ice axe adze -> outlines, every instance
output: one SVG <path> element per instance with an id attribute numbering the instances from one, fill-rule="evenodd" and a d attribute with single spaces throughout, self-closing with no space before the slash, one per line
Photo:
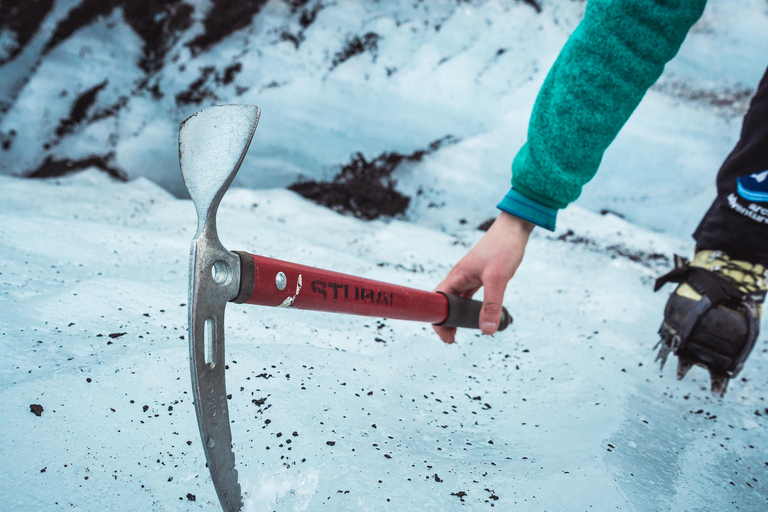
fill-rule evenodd
<path id="1" fill-rule="evenodd" d="M 208 108 L 188 118 L 181 124 L 179 134 L 179 153 L 182 176 L 197 210 L 198 226 L 191 248 L 189 279 L 189 343 L 194 402 L 203 446 L 211 476 L 222 507 L 227 512 L 240 511 L 243 504 L 233 452 L 225 382 L 224 314 L 227 302 L 231 302 L 429 322 L 446 326 L 477 328 L 481 302 L 450 295 L 413 289 L 240 252 L 229 252 L 219 241 L 216 226 L 217 208 L 242 163 L 254 134 L 260 115 L 259 107 L 243 105 L 225 105 Z M 505 308 L 498 330 L 506 328 L 512 320 Z"/>

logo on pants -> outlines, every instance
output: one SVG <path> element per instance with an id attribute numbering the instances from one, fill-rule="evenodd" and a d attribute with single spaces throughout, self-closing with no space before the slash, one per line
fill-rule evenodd
<path id="1" fill-rule="evenodd" d="M 768 170 L 747 176 L 739 177 L 737 180 L 737 191 L 741 197 L 750 201 L 759 202 L 768 202 Z"/>

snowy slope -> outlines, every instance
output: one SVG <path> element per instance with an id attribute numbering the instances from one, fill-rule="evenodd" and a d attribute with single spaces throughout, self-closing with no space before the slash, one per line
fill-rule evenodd
<path id="1" fill-rule="evenodd" d="M 395 171 L 400 189 L 414 199 L 408 217 L 445 230 L 455 223 L 441 205 L 459 200 L 467 184 L 478 189 L 479 202 L 463 215 L 473 223 L 485 220 L 508 187 L 510 161 L 524 141 L 528 117 L 541 81 L 583 13 L 584 2 L 481 0 L 451 2 L 274 0 L 245 2 L 166 0 L 148 3 L 119 0 L 50 0 L 20 5 L 30 20 L 25 24 L 9 15 L 0 30 L 0 174 L 52 173 L 95 164 L 116 174 L 147 177 L 178 196 L 186 196 L 176 169 L 175 135 L 179 121 L 208 105 L 228 102 L 259 104 L 262 110 L 259 151 L 251 151 L 235 184 L 255 188 L 282 187 L 303 179 L 329 179 L 358 151 L 370 160 L 385 152 L 412 153 L 449 134 L 460 140 L 461 161 L 443 149 L 438 165 L 426 163 Z M 687 212 L 703 212 L 713 198 L 714 173 L 737 139 L 745 104 L 768 63 L 768 7 L 763 0 L 710 0 L 705 14 L 605 158 L 600 174 L 586 189 L 579 203 L 594 212 L 609 208 L 644 226 L 687 237 L 698 219 Z M 445 167 L 460 167 L 461 172 L 446 172 Z"/>
<path id="2" fill-rule="evenodd" d="M 684 382 L 676 382 L 672 367 L 660 374 L 652 351 L 665 297 L 651 292 L 651 281 L 669 263 L 655 255 L 685 250 L 688 242 L 639 229 L 612 215 L 599 216 L 577 207 L 567 210 L 555 235 L 537 232 L 505 300 L 516 321 L 508 331 L 489 339 L 464 331 L 455 346 L 443 345 L 427 325 L 229 304 L 227 321 L 228 385 L 236 458 L 249 510 L 483 510 L 492 506 L 502 510 L 759 510 L 768 504 L 768 417 L 765 375 L 768 365 L 765 334 L 724 400 L 710 398 L 707 373 L 694 368 Z M 178 200 L 145 179 L 120 184 L 96 170 L 47 181 L 0 177 L 0 334 L 5 358 L 0 370 L 0 397 L 5 411 L 0 433 L 0 507 L 4 510 L 217 510 L 218 504 L 201 451 L 190 390 L 186 336 L 187 250 L 196 223 L 190 201 Z M 401 221 L 367 223 L 318 207 L 289 191 L 233 189 L 226 196 L 219 214 L 220 237 L 228 247 L 427 289 L 432 288 L 481 233 L 467 226 L 449 235 Z M 45 408 L 40 418 L 29 411 L 31 403 Z"/>
<path id="3" fill-rule="evenodd" d="M 264 115 L 235 186 L 224 199 L 218 222 L 223 244 L 236 249 L 427 289 L 433 288 L 482 233 L 473 228 L 496 214 L 495 205 L 508 188 L 510 160 L 523 142 L 535 95 L 558 51 L 583 14 L 584 2 L 512 1 L 413 2 L 223 1 L 46 0 L 0 5 L 0 207 L 0 398 L 5 408 L 0 436 L 0 510 L 219 510 L 199 442 L 190 389 L 186 333 L 187 257 L 196 219 L 178 174 L 177 133 L 179 121 L 210 104 L 258 103 Z M 762 0 L 710 0 L 706 13 L 604 158 L 601 170 L 575 205 L 560 213 L 556 234 L 535 231 L 524 261 L 505 298 L 516 322 L 507 332 L 488 339 L 464 331 L 455 346 L 443 346 L 427 325 L 230 305 L 227 320 L 228 380 L 236 458 L 249 510 L 552 510 L 762 510 L 768 506 L 767 322 L 752 356 L 723 401 L 709 397 L 707 372 L 694 368 L 684 382 L 675 381 L 673 367 L 659 373 L 653 348 L 667 293 L 652 294 L 652 280 L 669 267 L 672 253 L 691 255 L 690 233 L 713 198 L 716 170 L 739 136 L 741 114 L 768 61 L 768 5 Z M 395 166 L 392 179 L 411 203 L 397 219 L 364 222 L 315 205 L 283 187 L 305 179 L 330 180 L 360 151 L 368 163 L 383 154 L 410 155 L 449 135 L 451 143 Z M 85 172 L 47 181 L 10 177 L 82 168 Z M 44 407 L 40 417 L 29 411 L 32 404 Z"/>

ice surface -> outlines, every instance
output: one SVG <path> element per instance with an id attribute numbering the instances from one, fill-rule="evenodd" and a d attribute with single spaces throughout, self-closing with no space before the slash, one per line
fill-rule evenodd
<path id="1" fill-rule="evenodd" d="M 113 152 L 111 163 L 129 174 L 130 183 L 115 182 L 93 169 L 69 177 L 42 181 L 0 176 L 0 404 L 0 511 L 219 510 L 206 466 L 191 400 L 186 333 L 188 250 L 196 226 L 194 206 L 183 195 L 176 144 L 178 123 L 207 104 L 232 102 L 259 104 L 264 115 L 235 185 L 226 195 L 219 213 L 219 231 L 225 247 L 431 290 L 482 233 L 473 228 L 490 217 L 509 184 L 511 159 L 525 139 L 528 117 L 544 75 L 584 10 L 584 2 L 544 2 L 541 15 L 524 2 L 333 2 L 319 11 L 298 49 L 280 34 L 299 32 L 299 15 L 282 2 L 270 1 L 250 25 L 196 56 L 184 44 L 200 32 L 207 1 L 195 1 L 194 27 L 170 48 L 164 67 L 150 79 L 165 94 L 158 98 L 136 84 L 147 78 L 136 65 L 143 44 L 115 9 L 43 55 L 46 37 L 76 2 L 57 1 L 41 29 L 17 58 L 0 67 L 0 140 L 12 142 L 0 152 L 0 174 L 23 174 L 49 157 L 76 159 Z M 711 0 L 703 17 L 607 153 L 599 173 L 576 204 L 559 214 L 557 233 L 535 231 L 523 263 L 505 296 L 515 324 L 492 339 L 464 330 L 454 346 L 443 345 L 426 325 L 230 304 L 227 319 L 228 384 L 235 453 L 247 511 L 384 510 L 764 510 L 768 505 L 768 427 L 766 322 L 753 354 L 723 400 L 710 397 L 707 372 L 695 368 L 679 383 L 671 366 L 660 373 L 652 359 L 666 293 L 652 294 L 653 279 L 671 266 L 671 254 L 691 255 L 690 233 L 714 196 L 714 176 L 739 135 L 743 92 L 754 88 L 766 64 L 768 6 L 761 0 Z M 412 152 L 450 133 L 462 140 L 396 170 L 397 189 L 413 198 L 404 218 L 366 223 L 319 207 L 282 188 L 302 177 L 327 180 L 358 150 L 370 159 L 386 151 Z M 214 95 L 200 104 L 178 105 L 174 99 L 212 65 L 220 72 L 238 61 L 243 69 L 229 85 L 206 83 Z M 54 134 L 79 94 L 108 80 L 81 125 L 61 138 Z M 350 36 L 378 33 L 378 48 L 331 68 L 331 62 Z M 44 407 L 40 418 L 29 410 L 32 403 Z M 117 114 L 98 117 L 118 104 Z M 3 32 L 0 46 L 14 42 Z"/>
<path id="2" fill-rule="evenodd" d="M 497 508 L 503 510 L 755 510 L 766 507 L 768 461 L 764 377 L 768 364 L 765 335 L 723 401 L 709 397 L 707 372 L 695 368 L 683 382 L 675 381 L 673 368 L 659 374 L 653 349 L 665 295 L 652 293 L 652 279 L 670 263 L 647 255 L 687 251 L 689 242 L 640 229 L 613 215 L 600 216 L 574 206 L 563 213 L 557 233 L 536 232 L 505 301 L 516 321 L 507 332 L 490 338 L 462 331 L 455 346 L 445 346 L 422 324 L 229 304 L 227 328 L 228 387 L 236 458 L 248 510 L 436 510 Z M 0 434 L 0 500 L 3 510 L 217 510 L 218 502 L 205 466 L 191 400 L 186 338 L 187 251 L 196 223 L 191 201 L 178 200 L 145 179 L 119 184 L 95 170 L 47 181 L 0 177 L 0 336 L 5 358 L 0 370 L 0 396 L 5 412 Z M 317 206 L 288 191 L 232 189 L 225 197 L 218 220 L 224 246 L 426 289 L 433 287 L 481 233 L 466 225 L 444 233 L 402 221 L 364 223 Z M 29 404 L 43 405 L 42 417 L 30 413 Z"/>

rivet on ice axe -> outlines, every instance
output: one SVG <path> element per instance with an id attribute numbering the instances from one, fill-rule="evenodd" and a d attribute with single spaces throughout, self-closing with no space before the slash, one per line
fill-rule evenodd
<path id="1" fill-rule="evenodd" d="M 448 294 L 424 291 L 239 252 L 229 252 L 219 241 L 216 226 L 217 208 L 242 163 L 258 123 L 260 112 L 257 106 L 223 105 L 206 109 L 185 120 L 179 129 L 179 153 L 182 176 L 197 210 L 198 226 L 191 248 L 189 279 L 189 328 L 190 362 L 195 406 L 203 447 L 214 486 L 223 509 L 228 512 L 240 511 L 243 503 L 233 452 L 225 382 L 224 315 L 227 302 L 233 302 L 429 322 L 445 326 L 477 328 L 482 303 Z M 498 329 L 504 330 L 513 320 L 505 308 Z"/>

